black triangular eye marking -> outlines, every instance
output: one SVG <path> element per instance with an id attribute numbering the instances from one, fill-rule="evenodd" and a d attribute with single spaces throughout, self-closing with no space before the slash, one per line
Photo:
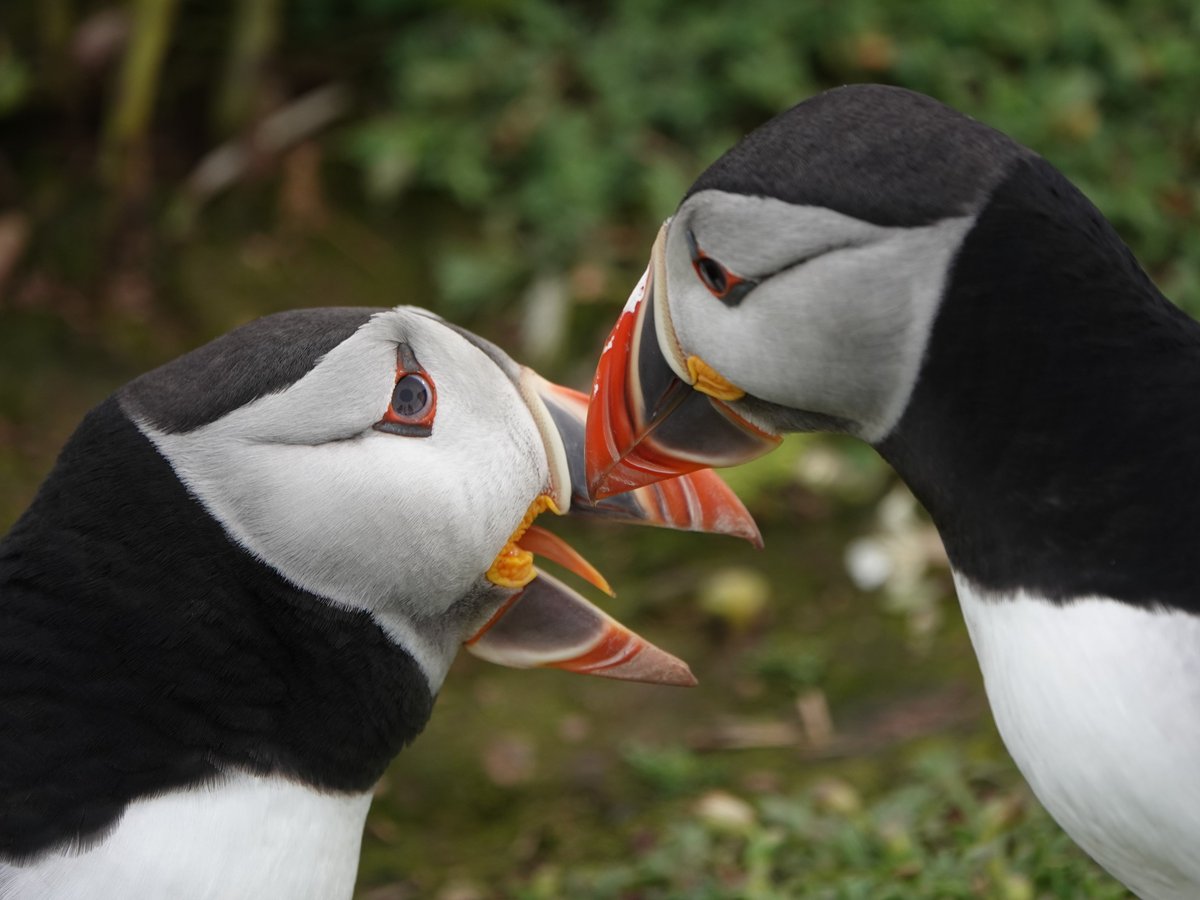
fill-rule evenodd
<path id="1" fill-rule="evenodd" d="M 402 371 L 408 373 L 422 371 L 422 367 L 410 345 L 406 342 L 402 342 L 397 345 L 397 353 L 398 371 Z"/>

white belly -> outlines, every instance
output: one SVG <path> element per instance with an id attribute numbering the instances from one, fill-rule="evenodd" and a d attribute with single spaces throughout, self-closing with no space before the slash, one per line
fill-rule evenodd
<path id="1" fill-rule="evenodd" d="M 180 900 L 217 900 L 289 898 L 349 898 L 354 886 L 362 832 L 371 794 L 326 794 L 280 779 L 238 775 L 203 789 L 176 792 L 131 804 L 110 836 L 86 852 L 56 851 L 23 866 L 0 863 L 0 897 L 4 900 L 103 900 L 174 897 Z"/>
<path id="2" fill-rule="evenodd" d="M 1073 839 L 1115 876 L 1144 898 L 1200 898 L 1200 618 L 1179 612 L 1149 612 L 1102 598 L 1090 598 L 1059 607 L 1022 594 L 994 599 L 956 575 L 956 585 L 998 727 L 1008 749 L 1040 800 Z"/>

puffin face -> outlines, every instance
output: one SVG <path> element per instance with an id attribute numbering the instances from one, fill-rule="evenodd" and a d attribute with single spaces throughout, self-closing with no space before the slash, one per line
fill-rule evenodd
<path id="1" fill-rule="evenodd" d="M 485 571 L 534 498 L 550 487 L 550 466 L 538 429 L 517 388 L 487 357 L 447 325 L 414 310 L 401 308 L 371 317 L 354 333 L 330 350 L 308 373 L 279 392 L 267 394 L 199 428 L 179 434 L 156 428 L 152 417 L 142 425 L 182 479 L 238 541 L 302 587 L 345 605 L 421 617 L 442 616 Z M 399 395 L 408 390 L 427 395 L 408 399 L 408 409 Z"/>
<path id="2" fill-rule="evenodd" d="M 589 485 L 598 498 L 703 466 L 735 465 L 773 448 L 784 430 L 834 430 L 877 442 L 897 423 L 916 381 L 927 341 L 952 261 L 991 187 L 1025 150 L 1000 134 L 921 95 L 881 86 L 855 86 L 825 93 L 784 113 L 752 134 L 704 172 L 659 234 L 646 274 L 627 305 L 599 362 L 588 426 Z"/>
<path id="3" fill-rule="evenodd" d="M 933 225 L 904 228 L 879 226 L 829 209 L 708 189 L 690 196 L 665 229 L 663 296 L 654 301 L 663 312 L 663 331 L 674 336 L 666 359 L 677 374 L 711 392 L 722 392 L 715 382 L 727 382 L 733 390 L 777 406 L 803 411 L 867 438 L 885 433 L 896 419 L 913 382 L 948 261 L 970 220 L 956 217 Z M 746 413 L 774 430 L 770 417 Z"/>
<path id="4" fill-rule="evenodd" d="M 121 405 L 171 465 L 189 491 L 241 546 L 296 585 L 339 606 L 366 610 L 417 659 L 435 689 L 460 645 L 497 662 L 513 665 L 552 665 L 620 677 L 691 683 L 686 666 L 624 629 L 566 586 L 541 574 L 532 565 L 532 552 L 541 553 L 607 589 L 603 579 L 576 552 L 531 522 L 544 509 L 566 513 L 582 489 L 582 460 L 568 461 L 568 447 L 579 457 L 587 398 L 539 378 L 491 345 L 421 309 L 402 307 L 391 310 L 311 310 L 262 319 L 131 383 L 122 393 Z M 757 537 L 747 513 L 719 481 L 692 479 L 704 499 L 698 506 L 662 503 L 649 495 L 631 502 L 575 503 L 606 517 L 703 530 L 731 530 Z M 638 665 L 616 665 L 613 655 L 638 656 Z M 592 652 L 600 644 L 614 651 L 598 660 Z"/>

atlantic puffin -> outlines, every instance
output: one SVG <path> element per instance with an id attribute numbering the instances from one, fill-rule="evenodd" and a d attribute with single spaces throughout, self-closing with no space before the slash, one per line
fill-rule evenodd
<path id="1" fill-rule="evenodd" d="M 570 588 L 533 566 L 536 551 L 606 589 L 605 581 L 569 546 L 532 522 L 544 509 L 757 537 L 745 510 L 716 479 L 689 479 L 632 498 L 590 503 L 583 498 L 583 421 L 587 396 L 546 382 L 487 342 L 418 308 L 300 310 L 259 319 L 132 381 L 85 416 L 25 514 L 0 544 L 0 898 L 348 898 L 373 785 L 396 754 L 422 730 L 451 661 L 461 645 L 491 661 L 519 667 L 543 666 L 669 684 L 693 684 L 688 666 L 621 626 Z"/>
<path id="2" fill-rule="evenodd" d="M 845 86 L 808 99 L 754 130 L 700 175 L 657 237 L 646 274 L 621 315 L 599 361 L 587 425 L 589 485 L 597 498 L 706 466 L 733 466 L 773 448 L 784 432 L 823 431 L 853 435 L 871 444 L 911 488 L 940 531 L 1000 736 L 1041 802 L 1080 846 L 1130 889 L 1145 898 L 1200 897 L 1200 558 L 1192 542 L 1200 524 L 1200 327 L 1159 292 L 1103 214 L 1049 162 L 1011 138 L 928 97 L 895 86 Z"/>

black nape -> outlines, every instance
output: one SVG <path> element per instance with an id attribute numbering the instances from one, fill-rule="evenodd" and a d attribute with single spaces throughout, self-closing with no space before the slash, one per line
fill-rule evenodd
<path id="1" fill-rule="evenodd" d="M 997 189 L 958 253 L 931 336 L 920 377 L 901 421 L 879 449 L 901 474 L 934 518 L 955 568 L 983 588 L 1001 592 L 1021 589 L 1057 601 L 1095 594 L 1138 605 L 1162 605 L 1200 613 L 1200 558 L 1190 544 L 1200 522 L 1200 326 L 1161 295 L 1101 213 L 1051 165 L 1036 158 L 1021 161 Z"/>
<path id="2" fill-rule="evenodd" d="M 707 189 L 779 199 L 792 204 L 820 206 L 880 226 L 915 227 L 976 212 L 1017 159 L 1034 158 L 1034 154 L 1005 135 L 919 93 L 887 85 L 851 85 L 821 93 L 793 107 L 753 131 L 704 171 L 689 189 L 688 196 Z"/>

